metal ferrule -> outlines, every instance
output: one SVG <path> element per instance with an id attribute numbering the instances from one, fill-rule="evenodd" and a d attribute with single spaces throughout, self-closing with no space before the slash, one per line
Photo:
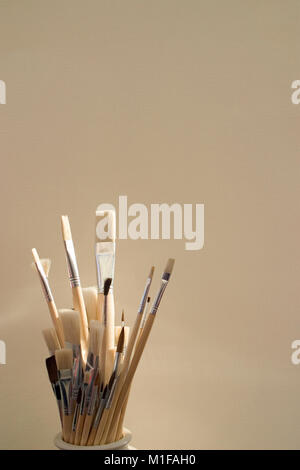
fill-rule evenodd
<path id="1" fill-rule="evenodd" d="M 73 242 L 72 240 L 65 240 L 65 247 L 67 260 L 69 276 L 71 287 L 79 287 L 80 285 L 80 280 L 78 268 L 76 258 Z"/>
<path id="2" fill-rule="evenodd" d="M 100 404 L 97 411 L 94 422 L 93 427 L 96 428 L 97 428 L 101 419 L 103 411 L 105 407 L 106 402 L 106 398 L 102 398 L 100 401 Z"/>
<path id="3" fill-rule="evenodd" d="M 143 314 L 147 300 L 149 291 L 150 289 L 151 284 L 151 280 L 149 277 L 146 282 L 146 284 L 142 298 L 139 306 L 138 313 L 139 314 Z"/>
<path id="4" fill-rule="evenodd" d="M 42 287 L 43 292 L 47 302 L 51 302 L 54 300 L 49 284 L 48 280 L 44 271 L 41 263 L 39 261 L 35 263 L 39 276 Z"/>
<path id="5" fill-rule="evenodd" d="M 121 353 L 117 352 L 116 351 L 115 356 L 113 368 L 113 372 L 111 373 L 117 373 L 118 368 L 121 357 Z"/>
<path id="6" fill-rule="evenodd" d="M 89 415 L 93 415 L 95 410 L 97 397 L 98 390 L 98 386 L 94 386 L 93 389 L 91 399 L 87 410 L 87 414 Z"/>
<path id="7" fill-rule="evenodd" d="M 75 410 L 72 423 L 72 431 L 75 432 L 76 430 L 79 414 L 79 411 L 80 407 L 77 403 L 75 409 Z"/>
<path id="8" fill-rule="evenodd" d="M 90 405 L 92 398 L 93 390 L 96 377 L 96 372 L 98 372 L 94 369 L 91 373 L 90 381 L 89 382 L 86 389 L 85 398 L 85 408 L 88 409 Z"/>
<path id="9" fill-rule="evenodd" d="M 58 371 L 60 388 L 61 388 L 61 392 L 63 404 L 63 411 L 65 415 L 70 415 L 72 411 L 70 405 L 70 392 L 72 375 L 70 369 L 65 369 L 67 370 L 62 370 Z"/>
<path id="10" fill-rule="evenodd" d="M 118 377 L 117 376 L 114 380 L 109 394 L 105 408 L 109 409 L 111 406 L 113 398 L 115 392 L 116 386 L 118 379 Z"/>
<path id="11" fill-rule="evenodd" d="M 80 414 L 83 415 L 85 410 L 85 396 L 86 392 L 87 384 L 84 383 L 83 386 L 82 390 L 82 394 L 80 406 Z"/>
<path id="12" fill-rule="evenodd" d="M 104 293 L 104 283 L 107 278 L 111 278 L 112 282 L 109 290 L 113 290 L 113 284 L 115 265 L 115 242 L 111 241 L 112 242 L 100 242 L 96 243 L 95 249 L 96 261 L 97 275 L 98 293 Z"/>
<path id="13" fill-rule="evenodd" d="M 81 359 L 82 358 L 78 357 L 74 360 L 73 372 L 72 377 L 73 375 L 72 388 L 72 399 L 76 401 L 78 396 L 79 391 L 81 386 L 82 378 L 82 368 Z"/>
<path id="14" fill-rule="evenodd" d="M 158 293 L 152 306 L 150 313 L 151 314 L 155 315 L 158 309 L 163 295 L 167 285 L 168 281 L 169 280 L 164 280 L 162 277 L 162 282 Z"/>

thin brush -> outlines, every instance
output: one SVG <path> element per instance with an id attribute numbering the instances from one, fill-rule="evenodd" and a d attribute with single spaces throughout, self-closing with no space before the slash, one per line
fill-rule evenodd
<path id="1" fill-rule="evenodd" d="M 113 286 L 115 263 L 115 248 L 116 230 L 115 211 L 110 210 L 106 211 L 96 211 L 96 242 L 95 249 L 97 273 L 98 294 L 97 313 L 97 319 L 101 322 L 104 311 L 104 285 L 107 278 L 111 278 L 110 292 L 107 299 L 107 309 L 106 311 L 107 317 L 106 321 L 107 325 L 107 349 L 112 349 L 114 346 L 114 336 L 115 316 L 113 290 Z M 104 230 L 107 225 L 108 231 Z"/>
<path id="2" fill-rule="evenodd" d="M 60 322 L 57 309 L 54 300 L 50 287 L 49 282 L 44 270 L 36 249 L 34 248 L 32 252 L 35 264 L 41 283 L 43 292 L 48 306 L 52 321 L 58 337 L 61 347 L 65 346 L 64 345 L 64 340 L 61 323 Z"/>
<path id="3" fill-rule="evenodd" d="M 49 328 L 42 330 L 42 333 L 48 349 L 50 356 L 54 355 L 56 350 L 61 349 L 59 341 L 57 335 L 56 330 L 53 328 Z"/>
<path id="4" fill-rule="evenodd" d="M 88 437 L 87 445 L 90 446 L 94 444 L 94 442 L 99 424 L 107 401 L 109 392 L 108 387 L 107 385 L 106 385 L 103 392 L 95 417 L 94 423 L 93 423 L 89 438 Z"/>
<path id="5" fill-rule="evenodd" d="M 55 356 L 58 372 L 58 376 L 61 392 L 63 403 L 63 439 L 68 443 L 70 438 L 72 427 L 72 413 L 70 405 L 70 392 L 72 377 L 73 358 L 73 354 L 72 350 L 68 349 L 62 349 L 55 352 Z"/>
<path id="6" fill-rule="evenodd" d="M 104 295 L 103 316 L 103 322 L 104 330 L 102 343 L 101 347 L 100 362 L 100 368 L 102 380 L 105 382 L 105 378 L 106 356 L 108 347 L 107 334 L 107 299 L 110 288 L 110 287 L 112 280 L 113 279 L 109 278 L 105 280 L 104 286 L 104 290 L 103 295 Z M 102 384 L 105 385 L 105 383 Z"/>
<path id="7" fill-rule="evenodd" d="M 162 298 L 171 276 L 175 261 L 174 259 L 169 259 L 166 266 L 161 279 L 161 284 L 158 292 L 146 321 L 142 334 L 137 345 L 122 387 L 110 424 L 110 430 L 107 426 L 106 432 L 99 443 L 112 442 L 115 436 L 117 427 L 119 423 L 118 420 L 123 406 L 127 398 L 132 381 L 143 352 L 151 330 Z"/>
<path id="8" fill-rule="evenodd" d="M 131 357 L 139 330 L 142 319 L 143 314 L 147 300 L 152 281 L 155 268 L 151 266 L 151 268 L 145 284 L 144 290 L 134 325 L 129 338 L 129 342 L 126 351 L 123 364 L 121 373 L 118 380 L 112 401 L 110 408 L 109 415 L 107 418 L 107 425 L 109 429 L 113 416 L 116 404 L 124 382 L 129 365 Z M 105 420 L 101 421 L 98 428 L 98 432 L 97 439 L 99 442 L 104 432 L 104 421 Z"/>
<path id="9" fill-rule="evenodd" d="M 56 399 L 60 417 L 61 421 L 61 425 L 63 423 L 62 408 L 61 393 L 59 384 L 58 373 L 55 357 L 56 356 L 52 355 L 50 357 L 46 359 L 46 366 L 50 382 Z"/>
<path id="10" fill-rule="evenodd" d="M 74 309 L 80 312 L 81 334 L 82 343 L 83 347 L 83 353 L 85 353 L 88 341 L 88 324 L 86 311 L 82 292 L 79 274 L 75 252 L 68 216 L 62 216 L 61 220 L 62 226 L 62 231 L 65 248 L 66 255 L 69 274 L 70 283 L 72 288 L 73 300 Z"/>
<path id="11" fill-rule="evenodd" d="M 90 382 L 91 376 L 91 371 L 89 371 L 84 373 L 84 379 L 82 387 L 82 392 L 80 406 L 77 423 L 75 437 L 75 445 L 80 445 L 81 437 L 84 424 L 86 411 L 85 406 L 86 391 L 87 391 Z"/>
<path id="12" fill-rule="evenodd" d="M 125 327 L 125 318 L 124 309 L 122 310 L 121 321 L 121 326 L 122 328 Z"/>

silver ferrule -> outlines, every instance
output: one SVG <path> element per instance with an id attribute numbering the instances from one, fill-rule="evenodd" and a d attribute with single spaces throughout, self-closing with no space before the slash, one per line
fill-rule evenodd
<path id="1" fill-rule="evenodd" d="M 147 300 L 149 291 L 150 290 L 151 282 L 152 282 L 151 278 L 148 278 L 146 282 L 145 288 L 144 291 L 140 304 L 138 311 L 138 314 L 143 314 Z"/>
<path id="2" fill-rule="evenodd" d="M 91 397 L 89 405 L 87 409 L 87 414 L 90 416 L 94 414 L 94 412 L 96 404 L 98 390 L 98 386 L 94 386 L 93 388 Z"/>
<path id="3" fill-rule="evenodd" d="M 87 386 L 87 384 L 83 384 L 82 391 L 81 401 L 80 406 L 80 414 L 83 415 L 85 410 L 85 397 Z"/>
<path id="4" fill-rule="evenodd" d="M 90 379 L 86 389 L 85 396 L 85 408 L 88 409 L 90 405 L 92 397 L 94 385 L 96 377 L 96 371 L 94 370 L 92 370 Z"/>
<path id="5" fill-rule="evenodd" d="M 82 370 L 81 357 L 79 356 L 80 357 L 75 357 L 72 377 L 73 375 L 72 388 L 72 399 L 77 400 L 78 394 L 81 386 L 82 378 Z"/>
<path id="6" fill-rule="evenodd" d="M 111 406 L 115 391 L 117 382 L 119 377 L 116 377 L 114 380 L 109 394 L 105 408 L 109 409 Z"/>
<path id="7" fill-rule="evenodd" d="M 95 249 L 97 276 L 98 293 L 104 293 L 104 283 L 107 278 L 111 278 L 112 282 L 110 288 L 111 291 L 113 288 L 113 284 L 115 265 L 115 242 L 111 241 L 112 242 L 100 242 L 96 243 Z"/>
<path id="8" fill-rule="evenodd" d="M 103 411 L 105 407 L 106 402 L 106 398 L 102 398 L 100 401 L 100 404 L 97 411 L 94 422 L 93 427 L 96 428 L 97 428 L 101 419 Z"/>
<path id="9" fill-rule="evenodd" d="M 115 356 L 113 368 L 113 370 L 112 374 L 115 373 L 117 373 L 118 368 L 121 357 L 121 353 L 117 352 L 116 351 Z"/>
<path id="10" fill-rule="evenodd" d="M 72 431 L 75 432 L 76 430 L 78 419 L 80 406 L 77 404 L 76 403 L 75 411 L 73 416 L 72 427 Z"/>
<path id="11" fill-rule="evenodd" d="M 61 388 L 61 392 L 63 404 L 63 411 L 65 415 L 70 415 L 72 411 L 71 409 L 70 402 L 70 397 L 71 379 L 72 379 L 71 375 L 71 370 L 67 369 L 65 370 L 59 370 L 58 372 L 60 388 Z"/>
<path id="12" fill-rule="evenodd" d="M 67 261 L 69 276 L 71 287 L 79 287 L 80 285 L 80 280 L 78 268 L 76 258 L 73 241 L 71 240 L 65 240 L 65 248 Z"/>
<path id="13" fill-rule="evenodd" d="M 39 261 L 35 263 L 42 287 L 43 292 L 47 302 L 52 302 L 54 299 L 50 288 L 49 283 L 41 263 Z"/>
<path id="14" fill-rule="evenodd" d="M 158 309 L 162 298 L 165 290 L 169 281 L 162 279 L 162 282 L 158 293 L 155 299 L 151 309 L 150 314 L 151 314 L 155 315 Z"/>

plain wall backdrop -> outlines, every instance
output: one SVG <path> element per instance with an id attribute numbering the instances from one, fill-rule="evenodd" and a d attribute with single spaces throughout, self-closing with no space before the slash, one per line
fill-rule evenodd
<path id="1" fill-rule="evenodd" d="M 0 449 L 53 448 L 53 438 L 60 426 L 44 363 L 47 351 L 40 331 L 51 323 L 36 274 L 30 268 L 32 246 L 37 248 L 41 256 L 53 259 L 50 277 L 58 308 L 69 307 L 71 300 L 59 220 L 61 214 L 69 214 L 83 286 L 95 284 L 94 241 L 94 211 L 101 202 L 117 204 L 119 195 L 128 195 L 128 203 L 205 203 L 205 248 L 198 252 L 185 251 L 183 241 L 119 241 L 117 247 L 115 290 L 118 316 L 124 306 L 129 324 L 133 323 L 147 273 L 153 263 L 157 267 L 155 287 L 168 256 L 176 257 L 175 270 L 132 388 L 126 424 L 134 434 L 133 444 L 139 449 L 300 448 L 300 368 L 291 364 L 291 342 L 300 338 L 299 257 L 300 226 L 299 221 L 299 129 L 300 107 L 291 103 L 291 81 L 300 78 L 299 0 L 253 0 L 126 0 L 0 0 L 0 79 L 7 83 L 7 104 L 0 105 L 1 197 L 0 339 L 7 343 L 7 365 L 0 365 Z"/>

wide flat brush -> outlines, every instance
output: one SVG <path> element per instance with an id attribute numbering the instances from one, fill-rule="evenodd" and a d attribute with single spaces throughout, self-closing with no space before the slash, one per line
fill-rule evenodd
<path id="1" fill-rule="evenodd" d="M 57 335 L 55 328 L 48 328 L 43 330 L 42 329 L 42 333 L 48 349 L 50 356 L 54 355 L 56 350 L 61 349 L 61 348 Z"/>
<path id="2" fill-rule="evenodd" d="M 65 442 L 69 442 L 72 429 L 72 413 L 70 405 L 70 390 L 72 378 L 73 357 L 73 353 L 71 349 L 62 349 L 55 352 L 55 356 L 58 372 L 58 376 L 61 392 L 63 403 L 63 438 Z"/>
<path id="3" fill-rule="evenodd" d="M 114 308 L 113 286 L 115 263 L 115 248 L 116 230 L 115 211 L 110 210 L 108 211 L 96 211 L 96 240 L 95 249 L 97 273 L 98 293 L 97 314 L 97 318 L 100 322 L 102 319 L 104 307 L 104 284 L 106 279 L 109 278 L 112 280 L 109 294 L 107 300 L 107 315 L 106 324 L 107 331 L 106 335 L 107 339 L 107 349 L 112 349 L 114 345 L 115 307 Z M 108 226 L 108 230 L 104 229 Z"/>
<path id="4" fill-rule="evenodd" d="M 79 274 L 73 241 L 68 216 L 62 216 L 61 220 L 62 226 L 62 233 L 64 242 L 69 275 L 70 282 L 72 290 L 73 300 L 74 309 L 80 312 L 81 334 L 82 343 L 83 349 L 83 353 L 87 352 L 86 351 L 88 340 L 88 323 L 85 305 L 81 287 L 80 279 Z"/>
<path id="5" fill-rule="evenodd" d="M 123 406 L 127 398 L 132 381 L 143 352 L 151 330 L 162 298 L 171 276 L 175 261 L 174 259 L 169 259 L 166 266 L 161 279 L 161 284 L 158 292 L 146 321 L 143 331 L 136 346 L 135 351 L 128 370 L 116 405 L 107 436 L 104 436 L 100 443 L 113 442 L 116 434 L 116 430 L 119 423 L 119 416 Z"/>
<path id="6" fill-rule="evenodd" d="M 96 286 L 92 286 L 88 287 L 82 288 L 82 292 L 86 309 L 86 311 L 89 327 L 90 325 L 92 320 L 97 320 L 97 306 L 98 290 Z"/>
<path id="7" fill-rule="evenodd" d="M 62 328 L 59 318 L 58 313 L 50 287 L 49 282 L 44 270 L 36 249 L 33 247 L 32 252 L 35 264 L 41 283 L 43 292 L 46 300 L 53 324 L 57 334 L 61 347 L 65 346 L 64 345 L 64 340 Z"/>

